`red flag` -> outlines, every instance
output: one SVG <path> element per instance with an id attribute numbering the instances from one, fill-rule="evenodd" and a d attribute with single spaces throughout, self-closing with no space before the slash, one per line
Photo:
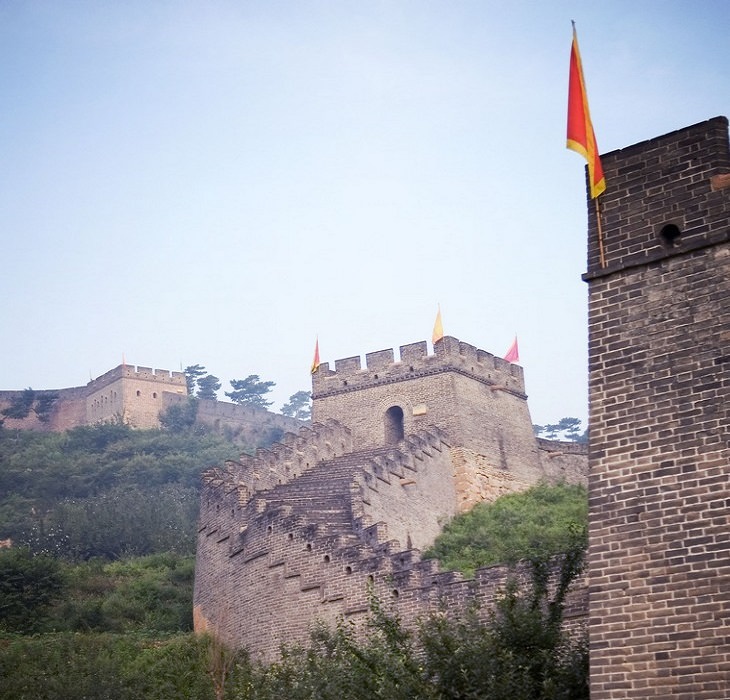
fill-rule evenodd
<path id="1" fill-rule="evenodd" d="M 318 343 L 318 337 L 316 340 L 314 355 L 312 364 L 311 369 L 312 374 L 316 372 L 320 364 L 319 348 Z"/>
<path id="2" fill-rule="evenodd" d="M 503 359 L 511 363 L 519 363 L 519 353 L 517 337 L 516 336 L 512 344 Z"/>
<path id="3" fill-rule="evenodd" d="M 570 60 L 567 131 L 567 148 L 574 150 L 584 157 L 588 163 L 590 196 L 594 199 L 605 190 L 606 184 L 590 115 L 575 26 L 573 26 L 573 37 Z"/>

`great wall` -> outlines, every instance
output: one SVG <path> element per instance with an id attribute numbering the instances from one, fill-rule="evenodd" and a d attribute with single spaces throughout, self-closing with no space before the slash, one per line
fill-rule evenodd
<path id="1" fill-rule="evenodd" d="M 118 421 L 138 429 L 154 429 L 160 426 L 160 414 L 175 404 L 187 400 L 188 392 L 184 373 L 123 363 L 88 382 L 85 386 L 33 391 L 36 401 L 46 398 L 50 410 L 43 414 L 30 409 L 27 416 L 21 418 L 3 417 L 3 423 L 7 428 L 59 432 L 77 427 Z M 245 444 L 255 446 L 266 444 L 287 431 L 298 430 L 302 423 L 286 416 L 270 412 L 262 408 L 207 399 L 199 399 L 197 405 L 196 421 L 218 432 L 226 431 Z M 23 396 L 23 391 L 15 390 L 0 391 L 0 411 L 9 408 Z"/>
<path id="2" fill-rule="evenodd" d="M 474 580 L 465 580 L 457 573 L 440 571 L 436 561 L 422 559 L 419 551 L 431 544 L 446 521 L 478 502 L 524 489 L 540 481 L 586 481 L 585 446 L 540 440 L 534 436 L 526 399 L 522 368 L 450 336 L 437 340 L 430 355 L 425 341 L 393 349 L 366 354 L 365 368 L 357 356 L 336 361 L 334 371 L 324 362 L 313 375 L 313 425 L 269 448 L 205 473 L 197 554 L 194 610 L 196 630 L 210 630 L 231 645 L 246 647 L 257 660 L 271 661 L 284 643 L 304 642 L 314 620 L 361 619 L 367 614 L 369 597 L 374 594 L 391 605 L 408 625 L 437 605 L 459 606 L 474 600 L 489 601 L 506 578 L 504 569 L 480 570 Z M 571 601 L 572 616 L 586 615 L 584 589 Z"/>
<path id="3" fill-rule="evenodd" d="M 322 364 L 313 376 L 313 425 L 276 424 L 287 432 L 279 443 L 206 472 L 203 477 L 194 600 L 195 625 L 265 661 L 276 657 L 280 644 L 305 640 L 315 620 L 362 619 L 372 593 L 389 602 L 407 623 L 437 608 L 457 611 L 475 602 L 488 609 L 507 574 L 501 567 L 478 570 L 471 580 L 421 558 L 419 550 L 431 543 L 445 521 L 475 504 L 543 480 L 588 481 L 589 511 L 588 575 L 576 583 L 565 612 L 569 625 L 589 631 L 592 700 L 643 700 L 650 697 L 713 700 L 730 697 L 730 192 L 730 149 L 727 118 L 716 118 L 601 156 L 608 187 L 597 205 L 588 197 L 588 220 L 589 362 L 590 441 L 587 458 L 582 446 L 536 439 L 532 432 L 522 369 L 450 336 L 440 339 L 430 355 L 425 341 L 367 354 L 364 368 L 357 356 Z M 138 427 L 155 427 L 161 410 L 185 396 L 183 375 L 123 364 L 85 386 L 59 390 L 47 418 L 7 419 L 9 427 L 54 430 L 120 419 Z M 208 407 L 210 424 L 253 420 L 233 407 Z M 0 408 L 6 408 L 21 392 L 0 392 Z"/>
<path id="4" fill-rule="evenodd" d="M 590 510 L 588 576 L 577 583 L 566 612 L 571 625 L 588 627 L 592 700 L 663 698 L 718 700 L 730 694 L 730 450 L 730 154 L 727 118 L 716 118 L 601 156 L 608 185 L 598 207 L 588 196 L 589 371 L 590 434 L 588 479 Z M 322 365 L 313 376 L 313 425 L 269 449 L 204 474 L 195 586 L 195 624 L 260 659 L 275 659 L 280 644 L 304 640 L 314 620 L 356 619 L 366 613 L 370 591 L 389 602 L 406 623 L 426 612 L 478 602 L 487 609 L 506 574 L 501 568 L 479 570 L 471 581 L 421 559 L 418 549 L 430 543 L 444 521 L 463 509 L 547 477 L 579 480 L 587 473 L 579 452 L 536 440 L 531 433 L 522 369 L 448 336 L 428 355 L 425 342 L 368 354 L 363 369 L 357 356 Z"/>

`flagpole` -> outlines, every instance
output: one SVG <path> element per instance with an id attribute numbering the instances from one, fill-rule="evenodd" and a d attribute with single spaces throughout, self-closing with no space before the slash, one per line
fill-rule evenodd
<path id="1" fill-rule="evenodd" d="M 594 200 L 595 202 L 597 229 L 598 241 L 600 262 L 601 268 L 605 268 L 606 266 L 603 237 L 600 208 L 599 205 L 599 198 L 597 195 Z"/>

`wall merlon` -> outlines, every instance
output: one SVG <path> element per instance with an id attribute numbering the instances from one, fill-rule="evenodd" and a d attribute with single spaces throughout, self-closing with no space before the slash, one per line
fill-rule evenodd
<path id="1" fill-rule="evenodd" d="M 387 349 L 366 354 L 366 368 L 372 371 L 384 370 L 394 364 L 394 353 L 393 349 Z"/>
<path id="2" fill-rule="evenodd" d="M 329 363 L 322 363 L 317 371 L 312 375 L 313 397 L 364 388 L 396 381 L 407 381 L 419 376 L 441 371 L 459 371 L 491 384 L 499 385 L 517 393 L 524 393 L 524 370 L 519 366 L 450 336 L 445 336 L 434 345 L 434 354 L 428 356 L 426 341 L 400 346 L 400 359 L 396 360 L 394 350 L 390 349 L 367 353 L 365 367 L 361 367 L 361 357 L 357 356 L 335 360 L 335 371 L 329 370 Z"/>

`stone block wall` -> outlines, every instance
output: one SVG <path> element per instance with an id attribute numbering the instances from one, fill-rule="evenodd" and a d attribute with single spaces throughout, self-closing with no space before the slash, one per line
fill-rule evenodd
<path id="1" fill-rule="evenodd" d="M 600 258 L 594 203 L 589 201 L 588 281 L 589 285 L 589 350 L 590 642 L 592 699 L 686 698 L 713 700 L 726 696 L 730 687 L 730 358 L 730 187 L 730 157 L 726 118 L 717 118 L 602 156 L 608 190 L 601 197 L 604 265 Z"/>

